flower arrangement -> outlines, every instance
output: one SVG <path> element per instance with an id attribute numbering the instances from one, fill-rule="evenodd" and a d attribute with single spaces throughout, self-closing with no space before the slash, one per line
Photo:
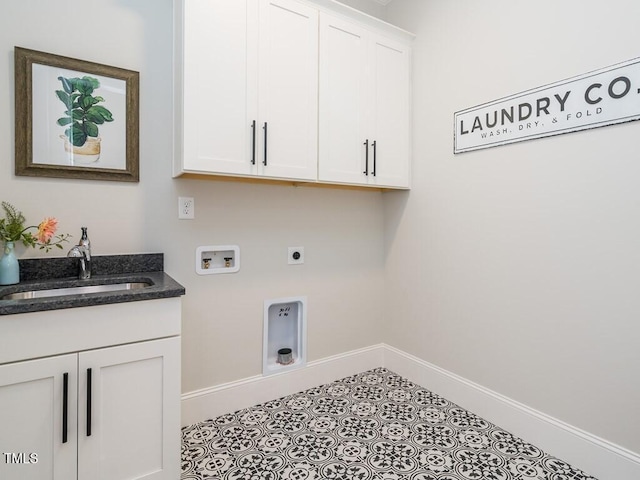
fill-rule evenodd
<path id="1" fill-rule="evenodd" d="M 25 226 L 26 219 L 23 214 L 8 202 L 2 201 L 1 206 L 5 214 L 5 218 L 0 218 L 0 240 L 4 242 L 16 242 L 20 241 L 26 246 L 43 249 L 47 252 L 55 247 L 62 249 L 61 243 L 68 241 L 69 234 L 61 234 L 55 235 L 57 228 L 57 219 L 53 217 L 47 217 L 37 226 Z M 35 234 L 28 230 L 36 229 Z"/>

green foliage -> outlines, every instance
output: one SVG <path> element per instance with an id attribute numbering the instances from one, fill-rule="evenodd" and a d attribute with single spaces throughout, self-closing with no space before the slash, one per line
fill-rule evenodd
<path id="1" fill-rule="evenodd" d="M 35 246 L 36 240 L 30 232 L 26 232 L 25 224 L 26 220 L 23 214 L 12 205 L 4 201 L 0 203 L 5 214 L 5 218 L 0 219 L 0 236 L 3 241 L 15 242 L 20 241 L 26 246 Z"/>
<path id="2" fill-rule="evenodd" d="M 104 97 L 92 95 L 100 86 L 99 81 L 93 77 L 85 76 L 81 78 L 66 78 L 61 76 L 57 78 L 62 83 L 62 90 L 56 90 L 57 97 L 65 106 L 65 116 L 58 119 L 57 124 L 66 128 L 64 134 L 74 146 L 82 146 L 86 141 L 88 137 L 97 137 L 99 133 L 98 125 L 113 121 L 113 115 L 109 110 L 97 103 L 104 102 Z"/>

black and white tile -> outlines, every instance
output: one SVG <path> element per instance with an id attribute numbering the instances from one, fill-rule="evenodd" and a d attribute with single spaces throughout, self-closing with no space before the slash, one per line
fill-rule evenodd
<path id="1" fill-rule="evenodd" d="M 183 428 L 182 435 L 182 480 L 530 480 L 597 480 L 466 410 L 384 368 L 378 368 L 321 386 Z"/>

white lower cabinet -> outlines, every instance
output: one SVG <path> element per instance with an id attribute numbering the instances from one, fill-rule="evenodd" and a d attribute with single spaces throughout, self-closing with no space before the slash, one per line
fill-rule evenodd
<path id="1" fill-rule="evenodd" d="M 76 478 L 77 464 L 77 354 L 73 354 L 43 359 L 0 365 L 0 478 L 4 480 L 59 480 Z M 65 397 L 67 399 L 66 412 L 66 422 L 63 421 Z M 65 395 L 64 377 L 66 373 L 67 382 Z"/>
<path id="2" fill-rule="evenodd" d="M 174 480 L 179 477 L 180 373 L 180 337 L 167 338 L 0 365 L 0 479 L 5 480 L 129 480 L 134 479 L 157 480 Z"/>

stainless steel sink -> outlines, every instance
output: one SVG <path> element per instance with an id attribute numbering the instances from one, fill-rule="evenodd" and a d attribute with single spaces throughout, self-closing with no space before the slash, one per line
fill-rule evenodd
<path id="1" fill-rule="evenodd" d="M 11 293 L 0 298 L 3 300 L 16 300 L 40 298 L 81 294 L 94 293 L 101 293 L 114 291 L 140 289 L 152 285 L 146 282 L 128 282 L 126 283 L 104 284 L 100 285 L 68 287 L 64 288 L 58 288 L 42 290 L 33 290 Z"/>

